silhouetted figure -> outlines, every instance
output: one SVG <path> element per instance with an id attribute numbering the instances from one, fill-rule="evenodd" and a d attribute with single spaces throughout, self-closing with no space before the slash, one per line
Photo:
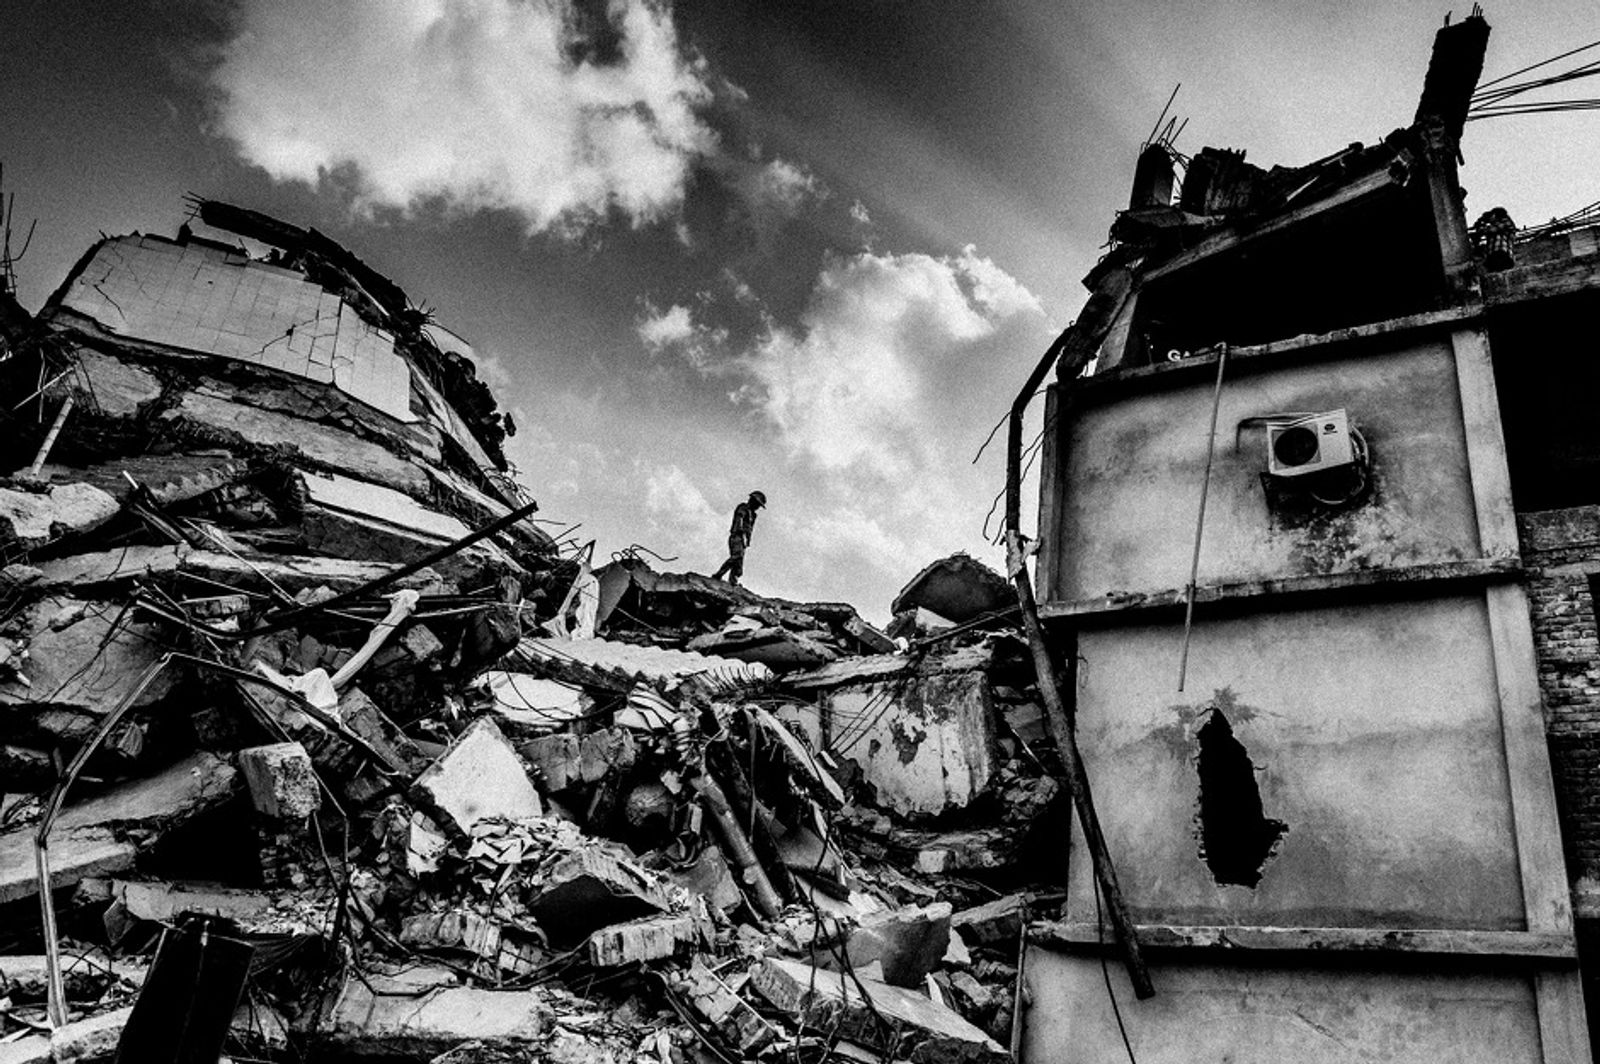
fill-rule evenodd
<path id="1" fill-rule="evenodd" d="M 737 505 L 734 511 L 728 539 L 729 557 L 713 575 L 713 579 L 722 578 L 725 572 L 729 583 L 738 585 L 743 572 L 744 555 L 751 539 L 751 535 L 758 511 L 766 505 L 765 494 L 759 490 L 751 492 L 747 501 Z"/>

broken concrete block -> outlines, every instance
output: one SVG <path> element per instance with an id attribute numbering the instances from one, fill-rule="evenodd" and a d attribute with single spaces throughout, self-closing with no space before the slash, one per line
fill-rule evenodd
<path id="1" fill-rule="evenodd" d="M 445 648 L 443 644 L 426 625 L 414 624 L 407 628 L 397 641 L 414 662 L 425 664 L 436 662 L 443 656 Z"/>
<path id="2" fill-rule="evenodd" d="M 449 849 L 449 840 L 431 819 L 419 812 L 413 812 L 407 824 L 405 851 L 406 864 L 408 873 L 415 876 L 438 871 L 438 860 Z"/>
<path id="3" fill-rule="evenodd" d="M 1016 948 L 1023 925 L 1027 918 L 1027 900 L 1021 895 L 1011 895 L 953 914 L 950 925 L 967 940 L 975 945 L 1012 950 Z"/>
<path id="4" fill-rule="evenodd" d="M 87 347 L 77 347 L 75 354 L 75 372 L 71 378 L 78 401 L 89 404 L 89 409 L 111 417 L 135 417 L 144 404 L 160 397 L 163 391 L 161 378 L 133 363 Z"/>
<path id="5" fill-rule="evenodd" d="M 178 403 L 158 415 L 168 431 L 184 433 L 225 446 L 241 448 L 278 447 L 313 463 L 336 467 L 366 481 L 394 486 L 415 495 L 426 495 L 430 486 L 424 467 L 399 456 L 382 445 L 364 440 L 344 429 L 230 400 L 221 394 L 216 380 L 183 394 Z"/>
<path id="6" fill-rule="evenodd" d="M 555 946 L 566 948 L 577 944 L 597 929 L 637 917 L 661 913 L 671 909 L 670 899 L 641 868 L 619 859 L 597 845 L 584 845 L 566 854 L 545 873 L 545 884 L 526 906 Z"/>
<path id="7" fill-rule="evenodd" d="M 331 557 L 361 559 L 384 558 L 407 563 L 437 551 L 440 547 L 470 535 L 472 529 L 460 520 L 423 505 L 405 493 L 371 482 L 333 474 L 301 472 L 298 480 L 306 495 L 301 531 L 311 552 Z M 507 571 L 520 569 L 503 548 L 491 541 L 479 542 L 438 563 L 442 575 L 451 580 L 469 579 L 490 564 Z"/>
<path id="8" fill-rule="evenodd" d="M 176 546 L 155 546 L 134 544 L 113 550 L 83 553 L 41 562 L 37 567 L 39 576 L 36 582 L 40 588 L 57 588 L 71 591 L 80 595 L 105 586 L 129 583 L 136 580 L 175 572 L 179 567 L 183 552 Z"/>
<path id="9" fill-rule="evenodd" d="M 421 949 L 468 953 L 489 961 L 495 961 L 501 953 L 501 926 L 471 910 L 453 910 L 448 912 L 414 914 L 404 919 L 398 936 L 400 943 Z"/>
<path id="10" fill-rule="evenodd" d="M 416 780 L 413 789 L 419 800 L 443 814 L 461 833 L 468 833 L 476 822 L 486 817 L 524 818 L 542 816 L 543 810 L 540 798 L 511 745 L 491 720 L 482 717 L 454 740 L 441 757 Z"/>
<path id="11" fill-rule="evenodd" d="M 97 1001 L 113 983 L 120 982 L 137 986 L 142 983 L 147 965 L 142 959 L 112 958 L 100 949 L 67 950 L 61 957 L 63 981 L 68 1001 Z M 13 1004 L 45 1002 L 47 995 L 47 958 L 43 955 L 0 955 L 0 997 L 9 998 Z"/>
<path id="12" fill-rule="evenodd" d="M 1008 867 L 1019 860 L 1019 832 L 1013 829 L 1001 828 L 985 828 L 946 833 L 896 832 L 890 837 L 893 848 L 909 855 L 912 865 L 917 871 L 934 875 Z"/>
<path id="13" fill-rule="evenodd" d="M 579 688 L 552 680 L 521 673 L 492 670 L 480 677 L 477 683 L 486 689 L 491 698 L 490 709 L 497 717 L 523 728 L 547 730 L 564 726 L 583 714 L 590 704 Z"/>
<path id="14" fill-rule="evenodd" d="M 1004 705 L 1001 711 L 1006 724 L 1014 736 L 1037 752 L 1041 746 L 1052 743 L 1053 739 L 1042 707 L 1031 701 Z"/>
<path id="15" fill-rule="evenodd" d="M 270 818 L 302 821 L 320 808 L 321 794 L 310 756 L 302 745 L 295 741 L 248 748 L 240 751 L 237 757 L 256 810 Z"/>
<path id="16" fill-rule="evenodd" d="M 605 927 L 591 933 L 587 943 L 589 962 L 597 967 L 619 967 L 638 962 L 652 961 L 690 952 L 699 943 L 700 935 L 695 921 L 689 913 L 673 913 L 645 917 Z"/>
<path id="17" fill-rule="evenodd" d="M 338 708 L 339 716 L 345 725 L 382 756 L 387 767 L 395 771 L 413 775 L 422 770 L 426 760 L 411 739 L 357 687 L 349 687 L 341 694 Z"/>
<path id="18" fill-rule="evenodd" d="M 998 1006 L 1003 1000 L 997 992 L 968 973 L 958 971 L 947 976 L 952 989 L 965 998 L 973 1012 L 979 1014 L 988 1014 Z"/>
<path id="19" fill-rule="evenodd" d="M 897 644 L 884 633 L 858 616 L 852 616 L 844 623 L 844 630 L 860 642 L 867 651 L 882 654 L 893 654 L 898 648 Z"/>
<path id="20" fill-rule="evenodd" d="M 41 1033 L 32 1033 L 23 1038 L 10 1041 L 0 1042 L 0 1064 L 52 1064 L 50 1037 Z"/>
<path id="21" fill-rule="evenodd" d="M 949 938 L 947 949 L 942 961 L 942 967 L 959 970 L 970 968 L 973 962 L 971 953 L 965 941 L 960 933 L 952 929 Z"/>
<path id="22" fill-rule="evenodd" d="M 768 957 L 752 974 L 751 985 L 770 1002 L 809 1027 L 832 1031 L 866 1045 L 885 1050 L 884 1034 L 896 1040 L 893 1047 L 899 1055 L 915 1064 L 1009 1064 L 1011 1056 L 982 1031 L 955 1013 L 915 991 L 844 973 L 822 972 L 801 961 Z M 892 1030 L 885 1032 L 879 1018 L 887 1021 Z"/>
<path id="23" fill-rule="evenodd" d="M 191 453 L 119 455 L 113 460 L 83 468 L 69 468 L 48 464 L 41 471 L 59 481 L 71 480 L 93 485 L 125 503 L 135 494 L 136 489 L 129 479 L 148 491 L 157 503 L 167 506 L 192 500 L 245 479 L 252 473 L 251 463 L 220 450 Z M 86 350 L 79 348 L 79 358 Z"/>
<path id="24" fill-rule="evenodd" d="M 120 511 L 121 505 L 108 493 L 91 485 L 78 483 L 53 486 L 42 492 L 23 491 L 0 487 L 0 544 L 31 551 L 68 534 L 90 530 L 104 523 Z"/>
<path id="25" fill-rule="evenodd" d="M 533 739 L 521 745 L 517 750 L 529 763 L 534 777 L 539 780 L 548 793 L 560 793 L 579 780 L 577 769 L 580 745 L 578 736 L 563 732 Z"/>
<path id="26" fill-rule="evenodd" d="M 164 645 L 160 629 L 118 604 L 51 596 L 34 603 L 24 613 L 21 627 L 26 634 L 27 656 L 21 672 L 0 680 L 0 716 L 7 718 L 10 732 L 41 733 L 75 744 L 88 738 L 99 725 L 100 719 L 135 689 L 144 672 L 159 659 Z M 176 665 L 167 665 L 133 703 L 137 707 L 151 705 L 170 693 L 184 670 Z"/>
<path id="27" fill-rule="evenodd" d="M 855 760 L 860 766 L 863 779 L 874 787 L 880 804 L 904 816 L 924 815 L 935 816 L 965 807 L 989 789 L 999 766 L 995 751 L 995 725 L 986 672 L 979 668 L 957 671 L 918 672 L 911 677 L 850 684 L 823 692 L 824 719 L 864 722 L 849 731 L 849 741 L 830 750 L 837 758 Z"/>
<path id="28" fill-rule="evenodd" d="M 713 845 L 706 845 L 702 849 L 699 857 L 688 867 L 674 870 L 668 875 L 679 885 L 702 897 L 710 908 L 726 914 L 743 903 L 744 897 L 719 848 Z"/>
<path id="29" fill-rule="evenodd" d="M 813 668 L 838 659 L 839 654 L 820 639 L 806 634 L 779 627 L 732 627 L 692 639 L 686 644 L 691 651 L 765 665 L 778 673 Z"/>
<path id="30" fill-rule="evenodd" d="M 428 1060 L 465 1041 L 479 1041 L 500 1049 L 531 1051 L 543 1042 L 549 1027 L 548 1007 L 540 996 L 524 991 L 497 991 L 456 986 L 455 976 L 442 969 L 414 968 L 401 974 L 350 975 L 323 1014 L 317 1035 L 331 1051 L 377 1057 Z"/>
<path id="31" fill-rule="evenodd" d="M 347 729 L 363 740 L 388 770 L 408 777 L 416 775 L 426 767 L 428 760 L 414 742 L 358 688 L 351 686 L 339 696 L 337 714 Z M 342 781 L 341 791 L 346 798 L 359 806 L 371 799 L 375 782 L 369 775 L 357 774 L 369 756 L 364 750 L 335 733 L 312 726 L 307 718 L 298 720 L 302 728 L 296 733 L 325 779 Z M 258 692 L 256 697 L 271 707 L 276 696 L 270 692 Z M 277 705 L 299 713 L 280 700 Z"/>
<path id="32" fill-rule="evenodd" d="M 577 767 L 580 780 L 585 783 L 596 783 L 614 770 L 625 771 L 633 766 L 636 755 L 636 746 L 632 733 L 626 728 L 611 728 L 598 730 L 584 735 L 580 741 L 579 755 Z"/>
<path id="33" fill-rule="evenodd" d="M 69 887 L 87 877 L 131 869 L 140 850 L 165 831 L 221 804 L 234 794 L 236 771 L 227 761 L 208 753 L 198 753 L 156 774 L 114 788 L 86 802 L 66 808 L 57 819 L 50 835 L 49 856 L 53 888 Z M 37 887 L 34 857 L 34 828 L 27 827 L 0 834 L 0 903 L 34 895 Z"/>
<path id="34" fill-rule="evenodd" d="M 804 744 L 766 708 L 757 706 L 754 719 L 778 745 L 788 763 L 798 770 L 801 777 L 816 796 L 831 808 L 837 808 L 845 804 L 845 795 L 840 785 Z"/>
<path id="35" fill-rule="evenodd" d="M 172 925 L 183 915 L 195 914 L 225 918 L 247 933 L 286 936 L 319 936 L 332 930 L 337 899 L 293 890 L 269 891 L 224 887 L 206 883 L 118 880 L 111 881 L 112 895 L 126 917 Z"/>
<path id="36" fill-rule="evenodd" d="M 885 982 L 898 986 L 915 988 L 923 986 L 926 976 L 941 964 L 950 944 L 952 907 L 947 903 L 939 902 L 924 907 L 909 907 L 865 917 L 847 939 L 847 954 L 851 963 L 858 968 L 875 961 L 881 964 Z"/>
<path id="37" fill-rule="evenodd" d="M 464 625 L 454 665 L 459 675 L 470 676 L 479 674 L 513 650 L 522 636 L 521 611 L 509 603 L 499 603 L 471 614 Z"/>
<path id="38" fill-rule="evenodd" d="M 701 1016 L 727 1041 L 738 1048 L 745 1059 L 752 1057 L 777 1038 L 777 1032 L 753 1007 L 696 958 L 687 971 L 671 979 L 676 989 Z"/>
<path id="39" fill-rule="evenodd" d="M 962 623 L 1017 606 L 1016 592 L 1004 576 L 964 553 L 958 553 L 932 563 L 912 578 L 890 605 L 893 614 L 920 607 L 956 623 Z"/>
<path id="40" fill-rule="evenodd" d="M 109 1058 L 115 1051 L 124 1029 L 134 1011 L 131 1005 L 70 1023 L 52 1032 L 50 1038 L 51 1058 L 55 1064 L 76 1064 L 81 1061 L 91 1061 Z"/>

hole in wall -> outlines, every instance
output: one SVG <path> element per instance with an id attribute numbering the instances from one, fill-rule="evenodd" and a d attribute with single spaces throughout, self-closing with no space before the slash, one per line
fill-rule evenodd
<path id="1" fill-rule="evenodd" d="M 1202 857 L 1218 885 L 1241 885 L 1252 889 L 1259 884 L 1265 864 L 1288 829 L 1284 822 L 1265 816 L 1253 762 L 1222 711 L 1213 707 L 1196 735 L 1198 746 L 1197 765 L 1200 784 L 1199 831 Z"/>

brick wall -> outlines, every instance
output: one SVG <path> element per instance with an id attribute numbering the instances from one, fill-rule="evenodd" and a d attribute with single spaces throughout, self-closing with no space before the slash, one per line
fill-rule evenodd
<path id="1" fill-rule="evenodd" d="M 1568 866 L 1581 916 L 1600 917 L 1600 645 L 1592 587 L 1600 578 L 1600 505 L 1519 515 L 1523 557 L 1529 573 L 1527 582 L 1557 798 Z"/>

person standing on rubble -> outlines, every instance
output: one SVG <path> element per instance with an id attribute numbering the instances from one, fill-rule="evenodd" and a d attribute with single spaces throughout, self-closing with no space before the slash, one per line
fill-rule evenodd
<path id="1" fill-rule="evenodd" d="M 725 572 L 729 583 L 738 585 L 743 572 L 744 555 L 749 544 L 757 513 L 767 502 L 763 492 L 757 490 L 750 493 L 748 500 L 737 505 L 734 511 L 728 539 L 729 557 L 712 576 L 713 580 L 721 578 Z"/>

